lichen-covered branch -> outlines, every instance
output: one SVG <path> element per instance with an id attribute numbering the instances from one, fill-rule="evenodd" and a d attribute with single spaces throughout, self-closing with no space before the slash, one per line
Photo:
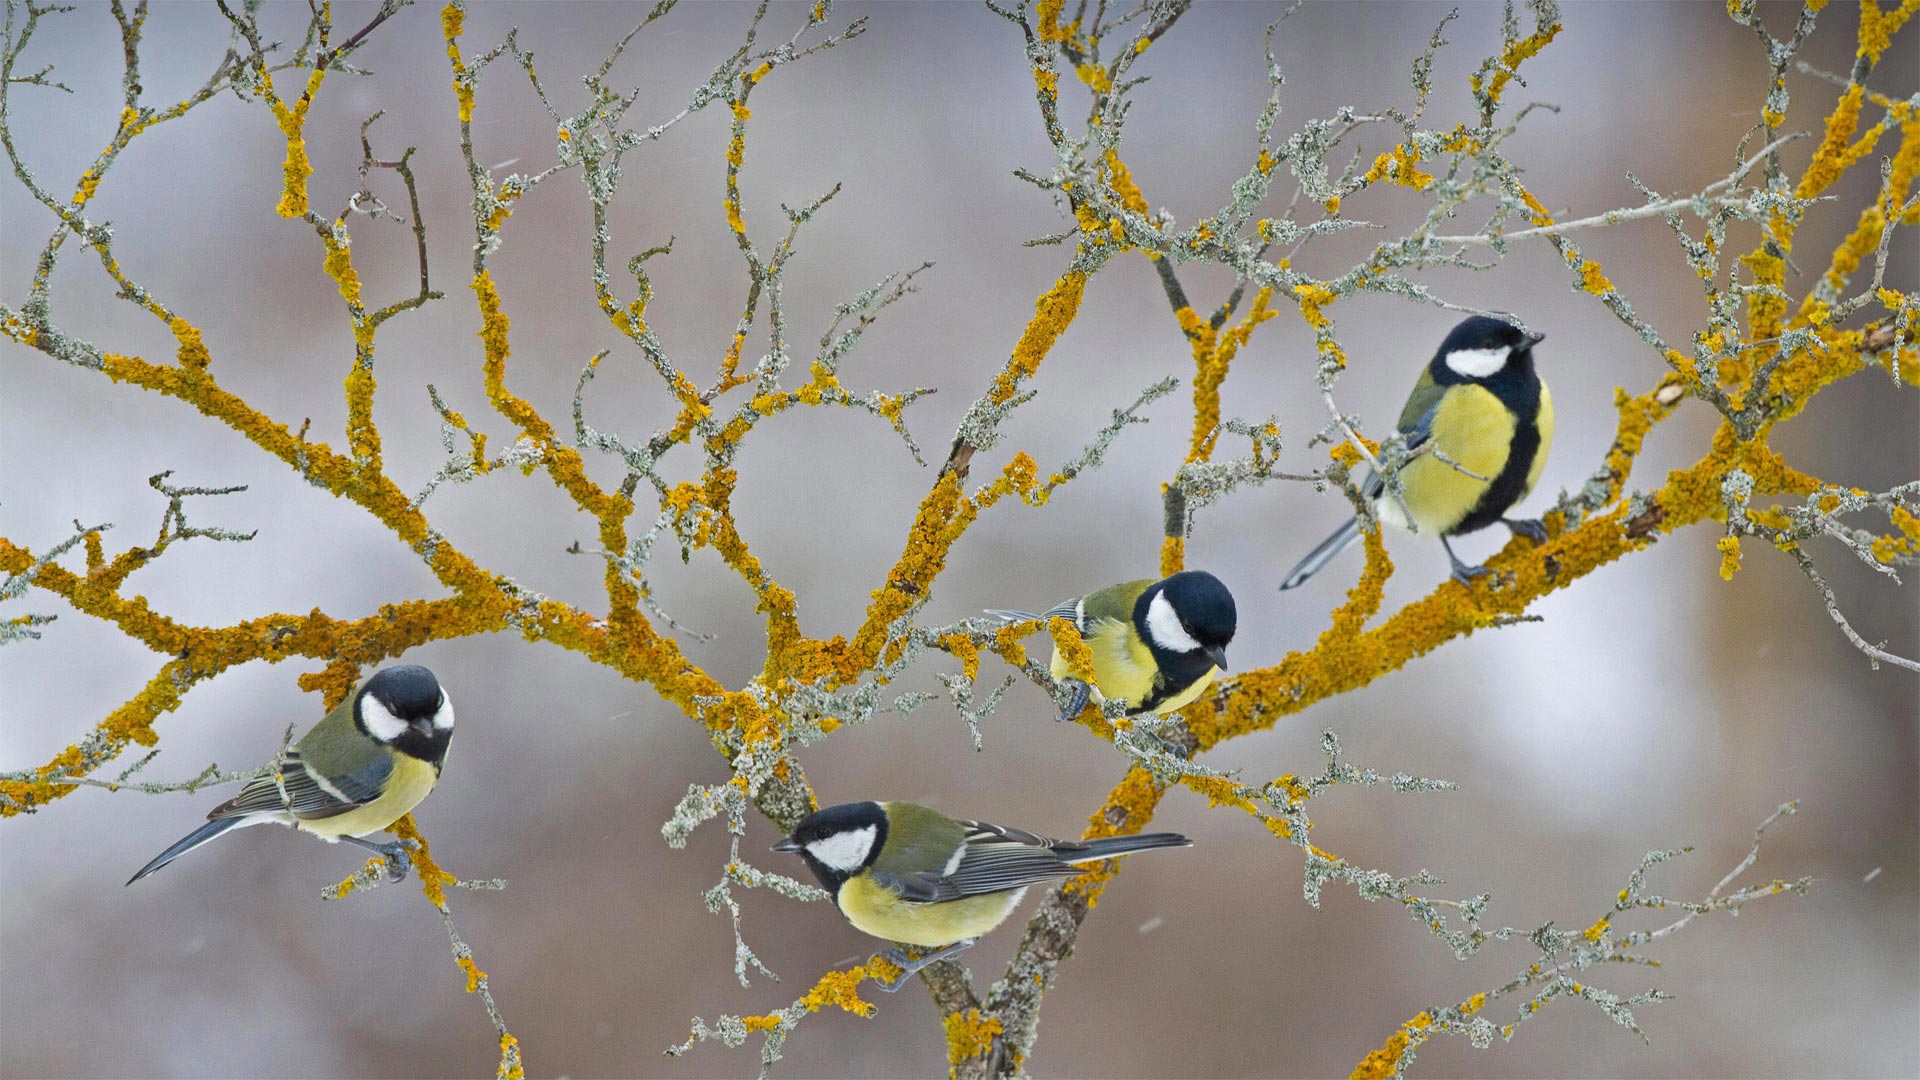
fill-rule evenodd
<path id="1" fill-rule="evenodd" d="M 1682 195 L 1636 186 L 1644 203 L 1556 222 L 1506 149 L 1536 103 L 1515 108 L 1504 96 L 1563 30 L 1552 0 L 1529 0 L 1530 32 L 1509 5 L 1499 44 L 1461 88 L 1474 122 L 1424 127 L 1445 17 L 1411 65 L 1412 100 L 1352 106 L 1281 129 L 1284 77 L 1267 34 L 1266 89 L 1237 179 L 1193 222 L 1153 208 L 1122 154 L 1129 108 L 1146 84 L 1134 69 L 1190 8 L 1184 0 L 988 5 L 1016 29 L 1049 159 L 1019 174 L 1056 201 L 1064 262 L 1021 331 L 982 371 L 957 362 L 951 378 L 971 398 L 891 563 L 855 624 L 819 638 L 802 630 L 800 598 L 761 562 L 735 511 L 741 448 L 757 429 L 796 409 L 829 407 L 882 420 L 921 463 L 904 411 L 934 388 L 853 389 L 858 350 L 875 321 L 912 296 L 930 264 L 871 268 L 872 285 L 831 309 L 817 349 L 793 343 L 787 282 L 802 233 L 833 227 L 838 188 L 793 194 L 782 228 L 761 236 L 742 201 L 756 94 L 779 93 L 788 66 L 842 53 L 866 22 L 836 20 L 831 2 L 743 11 L 739 44 L 649 123 L 642 93 L 619 85 L 618 63 L 675 4 L 651 7 L 575 87 L 542 81 L 516 29 L 494 45 L 469 40 L 464 0 L 437 15 L 452 93 L 440 122 L 458 129 L 474 239 L 466 278 L 480 330 L 467 352 L 493 420 L 431 386 L 402 392 L 438 417 L 447 458 L 417 492 L 392 479 L 374 416 L 379 335 L 387 323 L 436 300 L 414 148 L 386 159 L 360 127 L 359 189 L 332 218 L 313 210 L 305 129 L 315 101 L 358 73 L 345 60 L 372 35 L 409 17 L 395 0 L 343 38 L 317 5 L 291 52 L 262 32 L 260 4 L 222 5 L 232 30 L 224 56 L 199 90 L 171 105 L 145 104 L 139 71 L 146 6 L 113 5 L 125 72 L 115 134 L 68 189 L 40 180 L 13 137 L 7 95 L 63 88 L 20 60 L 37 28 L 64 9 L 9 0 L 0 57 L 0 148 L 51 226 L 24 298 L 0 298 L 0 333 L 14 346 L 192 408 L 370 517 L 431 570 L 438 592 L 353 616 L 264 614 L 219 628 L 185 625 L 127 590 L 129 577 L 182 539 L 245 540 L 249 534 L 187 524 L 186 501 L 231 490 L 153 485 L 168 501 L 156 541 L 109 554 L 102 524 L 39 540 L 0 538 L 0 602 L 41 592 L 143 644 L 162 659 L 143 690 L 44 764 L 0 775 L 0 817 L 37 814 L 83 787 L 188 790 L 234 777 L 212 769 L 177 785 L 132 780 L 151 753 L 109 781 L 93 774 L 161 735 L 156 723 L 197 686 L 249 660 L 311 662 L 297 685 L 337 704 L 368 668 L 422 644 L 506 631 L 573 651 L 649 689 L 707 734 L 727 775 L 691 788 L 662 833 L 674 848 L 724 814 L 730 847 L 706 906 L 732 919 L 735 976 L 769 972 L 746 941 L 744 889 L 814 901 L 820 890 L 746 864 L 738 849 L 750 805 L 784 830 L 816 805 L 801 759 L 814 746 L 885 711 L 910 712 L 933 695 L 889 688 L 913 667 L 930 664 L 978 747 L 1020 678 L 1057 697 L 1061 690 L 1023 642 L 1044 628 L 1070 657 L 1087 648 L 1069 627 L 920 619 L 958 543 L 1002 500 L 1037 507 L 1102 458 L 1191 363 L 1192 422 L 1162 485 L 1162 572 L 1181 570 L 1198 511 L 1280 479 L 1352 499 L 1364 521 L 1365 568 L 1314 647 L 1229 679 L 1174 717 L 1125 719 L 1116 706 L 1080 717 L 1125 774 L 1090 818 L 1089 837 L 1142 830 L 1163 798 L 1195 795 L 1247 815 L 1301 852 L 1306 899 L 1332 881 L 1397 903 L 1461 957 L 1520 932 L 1480 928 L 1485 901 L 1430 898 L 1431 878 L 1366 869 L 1308 843 L 1305 803 L 1336 784 L 1431 792 L 1444 784 L 1345 765 L 1329 732 L 1324 771 L 1252 784 L 1201 755 L 1376 679 L 1462 636 L 1527 620 L 1534 601 L 1696 523 L 1716 522 L 1726 577 L 1739 567 L 1741 539 L 1761 539 L 1795 560 L 1848 638 L 1874 661 L 1912 667 L 1854 631 L 1809 549 L 1825 538 L 1892 577 L 1920 554 L 1920 488 L 1906 483 L 1875 494 L 1800 470 L 1768 442 L 1825 387 L 1877 368 L 1900 385 L 1915 363 L 1914 298 L 1887 286 L 1888 255 L 1920 219 L 1920 109 L 1866 84 L 1914 5 L 1884 11 L 1865 0 L 1857 54 L 1802 175 L 1785 174 L 1786 73 L 1818 20 L 1809 2 L 1785 42 L 1770 37 L 1750 3 L 1729 10 L 1764 41 L 1771 72 L 1758 150 L 1736 149 L 1732 171 Z M 1397 433 L 1369 432 L 1336 399 L 1348 360 L 1333 313 L 1364 292 L 1459 311 L 1439 283 L 1498 264 L 1515 244 L 1551 244 L 1573 287 L 1634 331 L 1666 368 L 1654 386 L 1616 393 L 1617 433 L 1585 484 L 1556 501 L 1544 545 L 1518 540 L 1488 562 L 1494 574 L 1383 611 L 1393 559 L 1352 474 L 1365 463 L 1398 495 L 1397 470 L 1415 455 Z M 351 330 L 353 352 L 337 357 L 346 422 L 339 449 L 266 414 L 226 384 L 194 313 L 153 293 L 114 255 L 114 233 L 85 212 L 135 138 L 229 92 L 276 133 L 275 211 L 306 236 L 332 290 L 313 299 Z M 1106 267 L 1138 255 L 1151 261 L 1188 350 L 1057 469 L 1002 445 L 1007 417 L 1036 399 L 1035 378 Z M 672 258 L 673 235 L 615 236 L 626 163 L 701 115 L 725 118 L 724 197 L 703 227 L 726 230 L 741 261 L 733 332 L 696 358 L 674 355 L 650 323 L 651 260 Z M 580 283 L 618 337 L 580 370 L 568 428 L 534 407 L 514 358 L 513 297 L 492 276 L 496 252 L 520 240 L 514 210 L 530 198 L 580 198 L 592 227 L 579 241 Z M 1040 1008 L 1116 865 L 1104 864 L 1047 892 L 1003 977 L 982 995 L 953 960 L 925 968 L 957 1077 L 1014 1076 L 1034 1054 Z M 570 550 L 600 559 L 603 610 L 555 601 L 485 567 L 433 524 L 431 496 L 445 483 L 506 485 L 539 472 L 592 526 Z M 1401 1027 L 1373 1067 L 1398 1072 L 1434 1031 L 1487 1035 L 1484 1002 L 1518 991 L 1583 998 L 1631 1027 L 1633 1006 L 1569 974 L 1767 892 L 1766 886 L 1727 891 L 1732 875 L 1679 921 L 1642 937 L 1530 934 L 1544 961 L 1513 984 Z M 764 663 L 735 687 L 689 659 L 652 590 L 656 545 L 726 565 L 764 622 Z M 1296 315 L 1312 332 L 1326 459 L 1284 469 L 1278 422 L 1234 415 L 1227 382 L 1263 325 Z M 1568 236 L 1594 228 L 1647 228 L 1658 218 L 1701 283 L 1704 328 L 1682 352 Z M 54 313 L 68 243 L 92 250 L 114 295 L 160 321 L 177 345 L 171 358 L 140 358 L 92 342 Z M 485 164 L 478 81 L 516 68 L 553 129 L 552 159 L 501 178 Z M 829 1006 L 870 1016 L 858 984 L 898 973 L 881 960 L 823 976 L 790 1006 L 693 1026 L 691 1039 L 737 1045 L 759 1032 L 766 1067 L 804 1016 Z M 1835 181 L 1897 133 L 1873 199 L 1806 289 L 1785 273 L 1799 224 L 1836 202 Z M 629 362 L 661 388 L 674 419 L 645 436 L 590 425 L 587 391 L 601 372 Z M 1655 486 L 1629 488 L 1646 436 L 1691 397 L 1718 413 L 1715 434 Z M 405 221 L 418 288 L 382 303 L 365 296 L 352 230 Z M 452 951 L 500 1036 L 500 1076 L 521 1075 L 519 1050 L 444 901 L 449 877 L 403 818 Z M 1424 199 L 1421 221 L 1342 266 L 1312 240 L 1376 225 L 1353 215 L 1383 186 Z M 1196 261 L 1233 272 L 1223 296 L 1197 298 L 1180 271 Z M 52 616 L 36 612 L 0 620 L 0 644 L 38 639 Z M 1397 142 L 1370 161 L 1341 147 L 1353 132 L 1385 128 Z M 372 187 L 375 172 L 406 193 L 404 220 Z M 341 897 L 378 883 L 373 867 L 330 890 Z M 1639 890 L 1647 863 L 1615 913 L 1653 906 Z M 589 454 L 618 462 L 618 481 L 596 481 Z M 1013 673 L 982 673 L 989 653 Z"/>

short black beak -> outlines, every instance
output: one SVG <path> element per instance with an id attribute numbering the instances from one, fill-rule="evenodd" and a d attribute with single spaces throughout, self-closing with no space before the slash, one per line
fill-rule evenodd
<path id="1" fill-rule="evenodd" d="M 422 738 L 431 738 L 434 733 L 433 721 L 431 717 L 423 717 L 410 722 L 413 728 Z"/>
<path id="2" fill-rule="evenodd" d="M 790 837 L 784 837 L 771 847 L 771 851 L 781 853 L 793 853 L 800 851 L 800 845 Z"/>
<path id="3" fill-rule="evenodd" d="M 1204 654 L 1220 671 L 1228 671 L 1229 667 L 1224 646 L 1214 646 L 1203 649 Z"/>
<path id="4" fill-rule="evenodd" d="M 1538 332 L 1529 332 L 1527 335 L 1529 348 L 1536 345 L 1545 340 L 1546 334 Z"/>

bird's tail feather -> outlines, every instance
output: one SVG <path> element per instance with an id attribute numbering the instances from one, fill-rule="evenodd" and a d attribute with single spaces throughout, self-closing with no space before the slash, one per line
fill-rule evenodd
<path id="1" fill-rule="evenodd" d="M 1042 615 L 1038 613 L 1006 609 L 985 609 L 984 614 L 994 617 L 1009 624 L 1018 622 L 1043 619 Z"/>
<path id="2" fill-rule="evenodd" d="M 185 853 L 207 843 L 234 828 L 259 823 L 261 819 L 236 816 L 211 820 L 167 848 L 136 873 L 126 884 L 130 885 L 151 874 Z"/>
<path id="3" fill-rule="evenodd" d="M 1071 845 L 1062 845 L 1057 849 L 1063 860 L 1071 864 L 1077 864 L 1116 857 L 1150 849 L 1191 846 L 1193 841 L 1186 836 L 1174 833 L 1154 833 L 1098 839 L 1078 842 Z"/>
<path id="4" fill-rule="evenodd" d="M 1358 518 L 1350 518 L 1302 559 L 1281 583 L 1280 590 L 1289 590 L 1302 584 L 1358 539 L 1360 535 Z"/>

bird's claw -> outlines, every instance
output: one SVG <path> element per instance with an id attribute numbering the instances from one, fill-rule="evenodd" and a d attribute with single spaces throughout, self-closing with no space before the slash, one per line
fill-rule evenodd
<path id="1" fill-rule="evenodd" d="M 1452 574 L 1453 579 L 1467 585 L 1471 585 L 1473 581 L 1491 573 L 1490 569 L 1483 565 L 1470 566 L 1456 560 L 1453 567 Z"/>
<path id="2" fill-rule="evenodd" d="M 932 964 L 948 959 L 971 947 L 974 943 L 974 939 L 965 939 L 917 958 L 910 958 L 904 950 L 897 947 L 886 950 L 876 955 L 900 969 L 900 974 L 891 980 L 874 979 L 875 985 L 880 991 L 890 993 L 898 991 L 911 977 Z"/>
<path id="3" fill-rule="evenodd" d="M 387 862 L 387 878 L 390 883 L 397 883 L 406 879 L 412 867 L 412 848 L 406 841 L 395 841 L 380 845 L 380 852 Z"/>
<path id="4" fill-rule="evenodd" d="M 1536 544 L 1545 544 L 1548 539 L 1548 532 L 1543 522 L 1537 519 L 1502 519 L 1502 521 L 1514 534 L 1524 536 Z"/>
<path id="5" fill-rule="evenodd" d="M 1057 721 L 1072 721 L 1084 710 L 1091 697 L 1092 688 L 1088 683 L 1075 679 L 1061 680 L 1061 685 L 1068 690 L 1069 696 L 1067 704 L 1063 706 Z"/>

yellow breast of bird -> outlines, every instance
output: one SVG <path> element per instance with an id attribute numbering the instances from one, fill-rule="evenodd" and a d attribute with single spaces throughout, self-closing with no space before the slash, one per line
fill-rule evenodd
<path id="1" fill-rule="evenodd" d="M 394 768 L 384 792 L 373 801 L 341 814 L 323 818 L 304 819 L 296 822 L 297 828 L 330 840 L 345 836 L 361 837 L 382 831 L 419 804 L 437 783 L 438 774 L 432 765 L 404 754 L 396 754 Z"/>
<path id="2" fill-rule="evenodd" d="M 1197 678 L 1186 688 L 1170 696 L 1155 708 L 1155 714 L 1167 714 L 1175 711 L 1190 703 L 1209 687 L 1216 677 L 1219 669 L 1211 666 L 1203 675 Z"/>
<path id="3" fill-rule="evenodd" d="M 1408 508 L 1421 533 L 1443 533 L 1466 517 L 1506 463 L 1515 427 L 1513 415 L 1495 395 L 1480 386 L 1468 385 L 1450 390 L 1436 412 L 1432 429 L 1436 447 L 1459 465 L 1460 469 L 1428 453 L 1410 463 L 1400 472 Z M 1545 455 L 1536 457 L 1536 472 Z"/>
<path id="4" fill-rule="evenodd" d="M 1084 638 L 1092 655 L 1095 688 L 1105 699 L 1122 699 L 1134 704 L 1141 702 L 1151 693 L 1157 670 L 1151 651 L 1126 622 L 1108 619 L 1097 621 Z M 1068 660 L 1056 649 L 1050 665 L 1050 672 L 1056 680 L 1075 677 Z"/>
<path id="5" fill-rule="evenodd" d="M 942 946 L 984 934 L 1002 923 L 1022 899 L 1025 889 L 968 897 L 950 902 L 923 904 L 903 902 L 897 894 L 867 876 L 857 876 L 843 883 L 837 897 L 838 906 L 850 923 L 861 931 L 883 939 L 930 947 Z"/>
<path id="6" fill-rule="evenodd" d="M 1522 498 L 1531 493 L 1537 484 L 1545 466 L 1553 438 L 1554 428 L 1554 414 L 1550 392 L 1543 381 L 1540 387 L 1540 398 L 1536 424 L 1539 434 L 1539 445 L 1531 464 Z"/>

